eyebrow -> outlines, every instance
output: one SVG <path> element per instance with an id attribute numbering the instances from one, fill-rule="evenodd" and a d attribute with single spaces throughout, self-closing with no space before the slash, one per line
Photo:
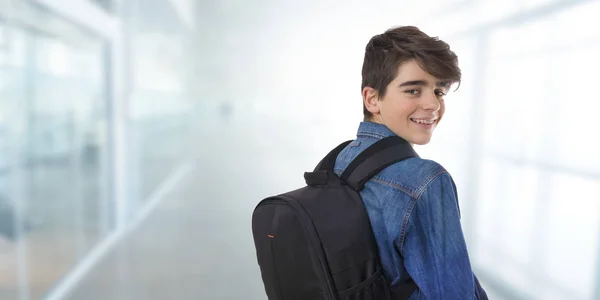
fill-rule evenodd
<path id="1" fill-rule="evenodd" d="M 399 87 L 412 86 L 425 86 L 429 83 L 425 80 L 415 80 L 411 81 L 407 81 L 400 84 Z M 450 84 L 450 82 L 448 81 L 437 81 L 436 83 L 436 87 L 440 87 L 449 88 Z"/>

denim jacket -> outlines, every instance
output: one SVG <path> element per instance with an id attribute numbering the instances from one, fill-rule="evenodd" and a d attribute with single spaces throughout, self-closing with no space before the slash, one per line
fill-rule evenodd
<path id="1" fill-rule="evenodd" d="M 460 214 L 455 184 L 447 171 L 436 162 L 415 157 L 397 163 L 386 168 L 368 182 L 360 193 L 367 209 L 378 247 L 384 273 L 393 286 L 412 277 L 418 288 L 409 299 L 487 299 L 472 270 L 460 221 Z M 335 171 L 339 176 L 358 154 L 377 141 L 394 133 L 384 125 L 370 122 L 362 122 L 359 127 L 356 139 L 341 152 L 336 161 Z"/>

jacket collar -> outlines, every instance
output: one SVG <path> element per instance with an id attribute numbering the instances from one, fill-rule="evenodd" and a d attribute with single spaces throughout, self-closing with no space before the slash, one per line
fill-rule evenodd
<path id="1" fill-rule="evenodd" d="M 361 122 L 358 129 L 357 137 L 364 136 L 369 136 L 379 138 L 383 138 L 397 135 L 388 128 L 388 127 L 382 124 L 371 122 Z"/>

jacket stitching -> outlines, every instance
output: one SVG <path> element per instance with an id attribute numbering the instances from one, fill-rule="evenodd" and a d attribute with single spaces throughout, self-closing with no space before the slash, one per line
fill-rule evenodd
<path id="1" fill-rule="evenodd" d="M 439 171 L 430 176 L 427 179 L 418 192 L 418 196 L 411 201 L 410 206 L 405 215 L 403 221 L 400 234 L 400 253 L 403 254 L 404 248 L 403 250 L 404 243 L 406 239 L 406 228 L 408 227 L 408 223 L 413 211 L 416 206 L 417 201 L 422 195 L 426 188 L 434 179 L 443 174 L 448 173 L 444 168 L 437 170 Z"/>
<path id="2" fill-rule="evenodd" d="M 440 175 L 448 172 L 446 170 L 442 168 L 443 169 L 440 169 L 436 172 L 429 176 L 424 182 L 418 190 L 416 196 L 417 199 L 421 197 L 422 194 L 431 182 Z"/>
<path id="3" fill-rule="evenodd" d="M 390 187 L 395 188 L 407 194 L 412 198 L 417 199 L 418 197 L 412 192 L 397 183 L 392 181 L 386 180 L 378 176 L 374 176 L 371 180 Z"/>
<path id="4" fill-rule="evenodd" d="M 387 137 L 385 136 L 380 134 L 368 132 L 359 132 L 357 135 L 358 137 L 362 136 L 366 136 L 381 139 Z"/>
<path id="5" fill-rule="evenodd" d="M 357 140 L 352 141 L 349 145 L 349 147 L 357 147 L 361 145 L 361 142 Z"/>
<path id="6" fill-rule="evenodd" d="M 403 256 L 404 254 L 403 247 L 406 239 L 406 232 L 408 225 L 409 220 L 413 210 L 416 205 L 416 201 L 414 198 L 410 203 L 407 211 L 403 219 L 399 239 L 400 237 L 400 252 Z"/>

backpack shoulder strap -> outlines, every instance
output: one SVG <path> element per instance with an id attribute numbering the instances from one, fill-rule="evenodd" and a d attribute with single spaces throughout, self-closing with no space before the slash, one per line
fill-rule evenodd
<path id="1" fill-rule="evenodd" d="M 335 165 L 336 159 L 339 154 L 346 146 L 352 142 L 352 140 L 348 140 L 348 141 L 342 143 L 328 153 L 319 163 L 316 167 L 314 171 L 316 172 L 319 171 L 332 171 Z"/>
<path id="2" fill-rule="evenodd" d="M 411 279 L 410 279 L 405 282 L 403 282 L 394 286 L 391 286 L 391 289 L 392 299 L 396 299 L 400 300 L 409 299 L 410 297 L 418 288 L 417 284 Z"/>
<path id="3" fill-rule="evenodd" d="M 328 153 L 318 164 L 313 172 L 305 172 L 304 177 L 307 185 L 315 186 L 316 185 L 323 185 L 327 184 L 330 173 L 332 173 L 335 165 L 336 159 L 339 154 L 352 140 L 349 140 L 339 145 Z"/>
<path id="4" fill-rule="evenodd" d="M 382 139 L 370 146 L 357 156 L 348 166 L 341 176 L 341 179 L 354 189 L 358 191 L 362 190 L 369 179 L 387 167 L 395 163 L 411 157 L 418 157 L 418 155 L 407 141 L 397 136 L 391 136 Z"/>

